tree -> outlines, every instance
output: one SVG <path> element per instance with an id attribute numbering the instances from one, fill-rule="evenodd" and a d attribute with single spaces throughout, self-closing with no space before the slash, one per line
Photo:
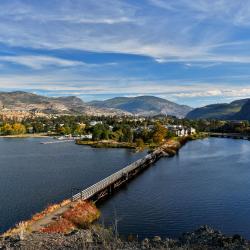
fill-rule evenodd
<path id="1" fill-rule="evenodd" d="M 26 129 L 25 126 L 20 123 L 15 123 L 16 124 L 13 124 L 12 128 L 13 130 L 13 134 L 17 134 L 15 135 L 21 134 L 25 134 L 26 133 Z"/>
<path id="2" fill-rule="evenodd" d="M 81 135 L 85 133 L 84 128 L 84 126 L 78 124 L 75 128 L 74 130 L 74 134 L 77 135 Z"/>
<path id="3" fill-rule="evenodd" d="M 109 134 L 110 134 L 109 130 L 106 129 L 102 131 L 101 135 L 101 139 L 104 140 L 108 140 L 109 138 Z"/>
<path id="4" fill-rule="evenodd" d="M 135 142 L 137 147 L 142 149 L 143 147 L 144 149 L 145 144 L 144 146 L 144 142 L 140 137 L 138 140 L 137 138 Z"/>
<path id="5" fill-rule="evenodd" d="M 44 128 L 43 123 L 39 122 L 36 122 L 32 124 L 34 129 L 34 132 L 37 133 L 44 132 Z"/>
<path id="6" fill-rule="evenodd" d="M 8 123 L 7 123 L 3 125 L 1 129 L 1 133 L 4 135 L 9 135 L 13 134 L 13 130 L 12 126 Z"/>
<path id="7" fill-rule="evenodd" d="M 154 128 L 153 137 L 153 141 L 158 144 L 162 142 L 165 138 L 167 135 L 167 129 L 159 123 L 156 123 Z"/>
<path id="8" fill-rule="evenodd" d="M 122 129 L 123 136 L 122 137 L 122 141 L 129 142 L 131 143 L 133 140 L 133 136 L 134 138 L 133 132 L 129 126 L 124 126 Z"/>
<path id="9" fill-rule="evenodd" d="M 92 140 L 96 141 L 101 140 L 107 140 L 111 137 L 112 133 L 110 130 L 108 125 L 106 124 L 97 124 L 91 129 L 92 135 Z"/>
<path id="10" fill-rule="evenodd" d="M 104 130 L 104 126 L 102 124 L 98 124 L 94 126 L 92 130 L 92 139 L 95 141 L 100 140 L 102 136 L 102 134 Z"/>
<path id="11" fill-rule="evenodd" d="M 117 130 L 115 132 L 111 133 L 110 137 L 111 135 L 111 139 L 115 140 L 116 141 L 121 141 L 123 136 L 123 133 L 121 129 Z"/>
<path id="12" fill-rule="evenodd" d="M 26 133 L 26 129 L 25 126 L 20 123 L 15 123 L 12 125 L 8 123 L 6 123 L 2 126 L 1 131 L 1 133 L 4 135 L 13 135 L 24 134 Z"/>

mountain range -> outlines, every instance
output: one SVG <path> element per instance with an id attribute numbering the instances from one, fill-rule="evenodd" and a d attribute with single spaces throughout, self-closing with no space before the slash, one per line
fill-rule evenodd
<path id="1" fill-rule="evenodd" d="M 117 97 L 102 101 L 98 101 L 84 102 L 82 99 L 75 96 L 57 97 L 48 97 L 31 93 L 19 91 L 13 92 L 0 92 L 0 111 L 22 111 L 49 114 L 70 114 L 103 115 L 128 115 L 151 116 L 159 115 L 159 114 L 176 116 L 176 117 L 181 118 L 185 117 L 189 119 L 211 119 L 234 120 L 250 120 L 250 99 L 243 99 L 234 101 L 230 103 L 213 104 L 198 108 L 192 109 L 191 107 L 184 105 L 180 105 L 162 98 L 151 96 L 123 97 Z"/>
<path id="2" fill-rule="evenodd" d="M 101 109 L 93 107 L 83 102 L 83 100 L 79 98 L 74 96 L 60 97 L 54 98 L 56 97 L 48 97 L 31 93 L 19 91 L 14 92 L 0 92 L 0 111 L 17 111 L 34 112 L 48 114 L 81 114 L 94 115 L 92 114 L 99 115 L 114 115 L 118 114 L 123 115 L 127 115 L 127 112 L 119 111 L 112 109 Z"/>
<path id="3" fill-rule="evenodd" d="M 152 96 L 140 96 L 136 97 L 118 97 L 110 99 L 103 101 L 94 101 L 89 103 L 89 105 L 100 108 L 102 107 L 109 108 L 113 108 L 125 111 L 134 114 L 132 115 L 148 116 L 159 115 L 157 114 L 172 115 L 178 117 L 185 117 L 186 114 L 192 110 L 192 108 L 188 106 L 184 105 L 180 105 L 158 97 Z"/>
<path id="4" fill-rule="evenodd" d="M 180 105 L 158 97 L 150 96 L 126 97 L 119 97 L 102 101 L 85 102 L 81 99 L 75 96 L 61 97 L 48 97 L 20 91 L 14 92 L 0 92 L 0 111 L 23 111 L 38 112 L 48 114 L 77 114 L 100 115 L 132 115 L 151 116 L 160 114 L 177 116 L 178 117 L 185 117 L 192 108 L 184 105 Z"/>
<path id="5" fill-rule="evenodd" d="M 199 108 L 194 109 L 190 112 L 187 114 L 186 118 L 191 119 L 211 119 L 232 120 L 250 120 L 250 99 L 240 99 L 242 100 L 237 100 L 230 103 L 215 104 L 209 105 Z"/>

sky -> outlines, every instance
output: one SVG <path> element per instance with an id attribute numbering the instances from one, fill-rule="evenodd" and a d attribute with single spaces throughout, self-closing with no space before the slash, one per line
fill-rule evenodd
<path id="1" fill-rule="evenodd" d="M 81 97 L 84 101 L 108 99 L 117 96 L 125 96 L 152 95 L 164 98 L 181 104 L 185 104 L 196 107 L 214 103 L 229 102 L 233 100 L 250 97 L 250 0 L 242 0 L 121 0 L 45 0 L 41 1 L 27 0 L 1 0 L 0 17 L 0 91 L 13 91 L 20 90 L 50 96 L 58 96 L 75 95 Z"/>

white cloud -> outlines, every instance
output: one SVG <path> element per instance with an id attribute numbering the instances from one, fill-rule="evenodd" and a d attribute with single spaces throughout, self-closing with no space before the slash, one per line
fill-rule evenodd
<path id="1" fill-rule="evenodd" d="M 18 64 L 23 65 L 29 67 L 33 69 L 41 69 L 45 67 L 51 66 L 68 67 L 83 65 L 85 65 L 85 63 L 78 61 L 68 60 L 54 57 L 46 56 L 30 56 L 24 55 L 26 56 L 0 56 L 0 62 L 6 62 Z"/>
<path id="2" fill-rule="evenodd" d="M 217 0 L 213 1 L 203 0 L 192 1 L 186 0 L 173 1 L 151 0 L 150 2 L 164 10 L 160 11 L 147 4 L 132 4 L 125 1 L 114 0 L 92 1 L 80 0 L 72 1 L 58 0 L 51 2 L 44 1 L 28 4 L 18 0 L 13 1 L 3 1 L 0 13 L 0 27 L 1 33 L 0 42 L 15 46 L 54 49 L 61 48 L 68 48 L 99 52 L 129 53 L 149 56 L 155 58 L 159 62 L 183 61 L 188 62 L 222 62 L 249 63 L 250 54 L 248 52 L 244 54 L 236 45 L 239 41 L 232 40 L 232 33 L 238 31 L 232 26 L 236 24 L 245 26 L 250 23 L 250 3 L 242 0 L 236 1 Z M 225 54 L 218 51 L 231 43 L 230 48 Z M 250 45 L 248 40 L 246 46 Z"/>
<path id="3" fill-rule="evenodd" d="M 0 79 L 0 88 L 40 89 L 46 91 L 60 91 L 65 93 L 133 95 L 149 94 L 164 95 L 170 98 L 179 100 L 211 97 L 232 98 L 245 97 L 249 96 L 249 88 L 241 88 L 236 85 L 243 82 L 236 78 L 224 76 L 223 71 L 213 75 L 216 66 L 230 63 L 242 67 L 233 70 L 241 75 L 248 66 L 243 64 L 250 64 L 250 32 L 250 2 L 243 0 L 234 1 L 230 0 L 180 0 L 176 1 L 154 0 L 143 1 L 109 0 L 78 0 L 70 1 L 66 0 L 42 1 L 2 0 L 0 12 L 0 46 L 5 45 L 10 50 L 17 45 L 15 53 L 7 55 L 0 54 L 0 65 L 2 64 Z M 126 62 L 119 68 L 116 62 L 97 64 L 87 64 L 77 59 L 64 59 L 54 56 L 47 56 L 46 51 L 52 49 L 61 49 L 60 54 L 68 49 L 98 52 L 125 53 L 152 57 L 159 65 L 160 71 L 154 70 L 138 78 L 130 77 L 146 71 L 140 68 L 141 64 Z M 184 64 L 179 75 L 181 79 L 159 81 L 160 78 L 177 77 L 176 72 L 163 72 L 164 63 L 177 62 Z M 8 63 L 15 64 L 20 64 L 36 70 L 34 74 L 27 76 L 19 71 L 17 75 L 9 73 L 12 69 L 2 70 Z M 112 67 L 116 65 L 118 70 L 108 71 L 98 67 L 105 65 Z M 216 80 L 206 78 L 201 74 L 218 78 L 218 85 L 212 83 Z M 190 72 L 203 73 L 183 80 Z M 44 49 L 37 54 L 32 54 L 33 49 Z M 29 55 L 25 55 L 20 47 L 27 48 Z M 41 68 L 48 71 L 45 75 L 39 74 Z M 246 86 L 250 79 L 245 78 L 244 82 Z M 157 81 L 147 80 L 155 77 Z M 203 72 L 210 71 L 210 75 Z"/>
<path id="4" fill-rule="evenodd" d="M 61 73 L 51 75 L 47 74 L 46 75 L 14 76 L 9 75 L 5 76 L 0 76 L 0 89 L 7 89 L 9 90 L 14 89 L 48 91 L 48 92 L 55 91 L 62 94 L 93 95 L 114 95 L 118 96 L 122 95 L 132 97 L 140 95 L 154 95 L 163 97 L 170 100 L 179 101 L 190 99 L 194 100 L 198 98 L 215 97 L 221 99 L 231 99 L 250 98 L 250 88 L 246 85 L 245 87 L 239 86 L 230 86 L 228 83 L 224 82 L 213 84 L 205 82 L 186 80 L 150 81 L 139 79 L 126 79 L 124 84 L 124 79 L 120 78 L 88 78 L 72 79 L 67 75 L 63 78 L 61 77 Z M 63 82 L 66 81 L 67 85 Z"/>

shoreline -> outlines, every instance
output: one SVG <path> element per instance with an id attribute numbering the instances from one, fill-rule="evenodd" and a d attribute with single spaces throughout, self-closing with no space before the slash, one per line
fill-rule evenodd
<path id="1" fill-rule="evenodd" d="M 250 245 L 249 241 L 237 234 L 230 236 L 226 235 L 219 231 L 214 229 L 211 227 L 206 225 L 202 226 L 197 229 L 190 232 L 182 233 L 181 232 L 179 238 L 162 238 L 156 235 L 151 238 L 144 238 L 143 240 L 139 240 L 135 235 L 131 235 L 126 238 L 120 237 L 115 229 L 116 228 L 107 228 L 99 224 L 94 224 L 87 228 L 76 230 L 71 233 L 66 234 L 56 233 L 51 234 L 45 233 L 38 233 L 24 234 L 8 237 L 4 237 L 0 238 L 0 249 L 24 249 L 31 250 L 35 249 L 40 250 L 46 249 L 51 250 L 58 249 L 128 249 L 132 250 L 147 249 L 155 249 L 178 250 L 182 249 L 199 250 L 223 249 L 227 250 L 240 249 L 249 249 Z"/>
<path id="2" fill-rule="evenodd" d="M 52 137 L 52 135 L 44 134 L 22 134 L 20 135 L 0 135 L 0 138 L 48 138 Z"/>
<path id="3" fill-rule="evenodd" d="M 79 140 L 79 139 L 74 142 L 78 145 L 82 145 L 89 146 L 93 148 L 124 148 L 133 149 L 137 149 L 136 145 L 134 143 L 118 142 L 110 140 L 97 141 L 87 140 Z"/>
<path id="4" fill-rule="evenodd" d="M 170 141 L 172 140 L 180 142 L 186 140 L 188 141 L 202 139 L 209 137 L 204 133 L 200 133 L 198 134 L 181 137 L 175 137 L 167 139 L 165 141 L 158 145 L 154 143 L 148 144 L 150 143 L 145 143 L 143 147 L 138 147 L 135 143 L 123 142 L 119 142 L 112 140 L 102 140 L 98 141 L 86 140 L 76 139 L 75 142 L 78 145 L 91 146 L 89 147 L 96 148 L 122 148 L 133 149 L 137 152 L 142 151 L 148 149 L 149 151 L 153 151 L 158 149 L 165 145 Z"/>

